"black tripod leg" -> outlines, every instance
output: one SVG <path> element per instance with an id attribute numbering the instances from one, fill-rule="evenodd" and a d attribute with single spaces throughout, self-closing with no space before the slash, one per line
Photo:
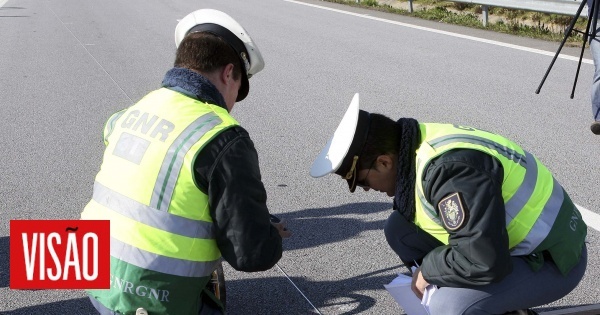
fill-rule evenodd
<path id="1" fill-rule="evenodd" d="M 582 60 L 585 48 L 585 46 L 588 40 L 588 36 L 590 35 L 590 25 L 592 24 L 592 20 L 596 20 L 593 18 L 594 14 L 597 0 L 595 0 L 592 5 L 590 12 L 592 12 L 592 16 L 588 16 L 588 21 L 586 26 L 586 30 L 584 34 L 583 35 L 583 41 L 582 48 L 580 54 L 578 65 L 573 85 L 572 92 L 570 96 L 571 99 L 573 99 L 580 70 Z M 594 35 L 596 30 L 595 31 L 596 26 L 594 24 L 594 31 L 593 29 Z M 591 37 L 594 39 L 595 35 Z"/>
<path id="2" fill-rule="evenodd" d="M 540 91 L 555 62 L 566 41 L 570 35 L 576 22 L 580 15 L 586 3 L 585 0 L 582 0 L 582 2 L 570 24 L 569 28 L 568 28 L 562 41 L 545 74 L 542 80 L 535 93 L 539 94 Z"/>
<path id="3" fill-rule="evenodd" d="M 579 73 L 580 71 L 581 63 L 584 52 L 585 45 L 585 41 L 584 41 L 579 59 L 579 61 L 576 73 L 574 80 L 572 91 L 570 97 L 572 100 L 574 97 L 574 95 L 578 78 Z"/>

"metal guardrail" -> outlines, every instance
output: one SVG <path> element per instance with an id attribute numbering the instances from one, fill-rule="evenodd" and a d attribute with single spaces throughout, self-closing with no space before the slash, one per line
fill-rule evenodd
<path id="1" fill-rule="evenodd" d="M 505 8 L 539 12 L 544 13 L 565 15 L 574 16 L 583 0 L 573 1 L 575 0 L 450 0 L 448 1 L 464 3 L 476 4 L 484 6 Z M 583 10 L 580 16 L 587 17 L 587 10 Z"/>
<path id="2" fill-rule="evenodd" d="M 498 7 L 511 9 L 531 11 L 543 13 L 564 15 L 573 16 L 576 14 L 583 0 L 521 0 L 450 0 L 448 1 L 463 3 L 482 5 L 482 13 L 483 25 L 486 26 L 488 21 L 488 7 Z M 580 12 L 580 17 L 588 17 L 587 7 Z M 410 6 L 412 9 L 412 2 Z"/>
<path id="3" fill-rule="evenodd" d="M 575 15 L 583 0 L 448 0 L 446 1 L 482 5 L 482 17 L 484 26 L 487 25 L 488 17 L 488 7 L 495 7 L 513 9 L 531 11 L 543 13 L 564 15 L 573 16 Z M 588 17 L 587 7 L 581 12 L 580 17 Z M 409 4 L 409 12 L 413 12 L 413 0 L 408 0 Z M 361 0 L 356 0 L 358 4 Z"/>

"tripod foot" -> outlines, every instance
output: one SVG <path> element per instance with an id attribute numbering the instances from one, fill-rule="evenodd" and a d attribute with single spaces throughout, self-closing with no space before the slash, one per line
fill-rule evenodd
<path id="1" fill-rule="evenodd" d="M 600 135 L 600 121 L 594 121 L 591 125 L 590 130 L 591 128 L 592 133 L 594 133 L 596 135 Z"/>

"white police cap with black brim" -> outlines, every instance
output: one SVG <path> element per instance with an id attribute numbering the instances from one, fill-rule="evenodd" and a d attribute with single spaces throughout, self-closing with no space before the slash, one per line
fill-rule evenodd
<path id="1" fill-rule="evenodd" d="M 351 192 L 354 192 L 356 187 L 358 162 L 366 140 L 368 135 L 370 120 L 370 113 L 359 109 L 359 94 L 356 93 L 335 132 L 313 163 L 310 171 L 310 175 L 316 178 L 324 176 L 330 173 L 335 173 L 347 180 Z"/>
<path id="2" fill-rule="evenodd" d="M 179 45 L 186 35 L 196 32 L 208 32 L 216 36 L 223 38 L 234 50 L 239 57 L 242 67 L 242 83 L 240 87 L 236 101 L 241 101 L 246 97 L 249 91 L 249 84 L 248 79 L 260 71 L 264 68 L 264 61 L 258 48 L 246 30 L 236 21 L 232 17 L 221 11 L 210 9 L 201 9 L 193 12 L 184 17 L 177 25 L 175 31 L 175 39 L 176 47 L 179 47 Z"/>

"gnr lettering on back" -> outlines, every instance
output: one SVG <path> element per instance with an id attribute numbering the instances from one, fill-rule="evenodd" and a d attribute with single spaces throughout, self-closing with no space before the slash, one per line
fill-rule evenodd
<path id="1" fill-rule="evenodd" d="M 150 114 L 146 112 L 142 113 L 138 110 L 130 111 L 121 125 L 122 128 L 129 129 L 149 136 L 153 138 L 159 137 L 158 139 L 163 142 L 166 140 L 170 132 L 174 131 L 175 125 L 171 122 L 154 115 L 150 116 Z"/>

